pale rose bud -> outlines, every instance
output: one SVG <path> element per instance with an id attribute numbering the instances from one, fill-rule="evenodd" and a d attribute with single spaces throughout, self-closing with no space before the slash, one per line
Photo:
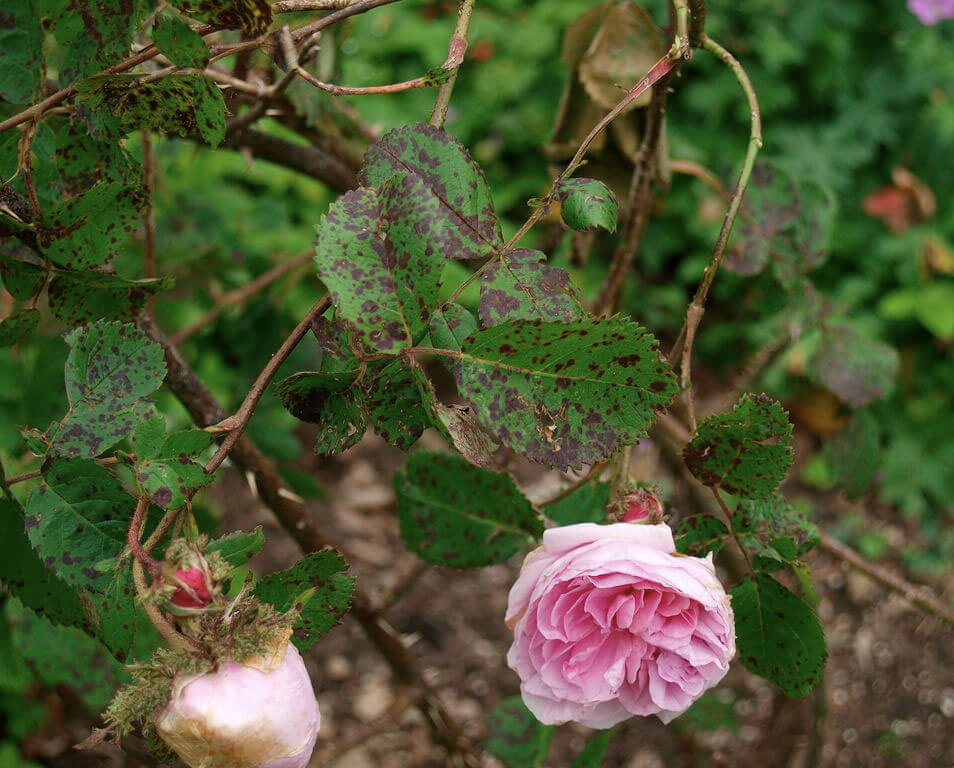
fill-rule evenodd
<path id="1" fill-rule="evenodd" d="M 648 518 L 652 521 L 658 521 L 662 519 L 663 508 L 661 502 L 654 492 L 647 488 L 639 488 L 625 496 L 622 500 L 622 515 L 620 519 L 623 522 L 635 522 Z"/>
<path id="2" fill-rule="evenodd" d="M 157 730 L 162 739 L 191 768 L 304 768 L 308 763 L 317 738 L 320 722 L 320 713 L 309 676 L 297 649 L 289 642 L 283 655 L 263 661 L 258 665 L 224 661 L 215 672 L 192 676 L 176 676 L 171 698 L 157 718 Z"/>
<path id="3" fill-rule="evenodd" d="M 735 649 L 734 621 L 728 597 L 715 574 L 711 556 L 705 559 L 676 555 L 671 529 L 667 525 L 597 524 L 585 523 L 546 530 L 541 546 L 529 554 L 510 593 L 506 619 L 515 636 L 506 660 L 520 677 L 523 702 L 543 724 L 560 724 L 572 720 L 593 728 L 608 728 L 634 715 L 656 715 L 667 724 L 725 676 Z"/>
<path id="4" fill-rule="evenodd" d="M 937 24 L 942 20 L 954 18 L 954 0 L 908 0 L 908 8 L 924 25 L 933 25 Z"/>

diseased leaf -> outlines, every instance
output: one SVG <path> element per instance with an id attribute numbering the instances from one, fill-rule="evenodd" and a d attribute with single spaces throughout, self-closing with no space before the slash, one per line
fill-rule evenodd
<path id="1" fill-rule="evenodd" d="M 171 0 L 170 4 L 189 16 L 224 29 L 240 29 L 247 37 L 254 37 L 265 33 L 272 21 L 272 11 L 271 4 L 265 0 Z"/>
<path id="2" fill-rule="evenodd" d="M 790 564 L 800 558 L 817 545 L 819 538 L 817 526 L 803 515 L 783 497 L 777 494 L 765 500 L 741 500 L 731 519 L 732 528 L 739 536 L 743 544 L 754 557 L 754 567 L 773 571 L 777 564 Z"/>
<path id="3" fill-rule="evenodd" d="M 88 586 L 105 588 L 109 574 L 98 569 L 99 562 L 117 557 L 126 545 L 126 535 L 135 502 L 108 470 L 92 461 L 84 459 L 70 460 L 54 460 L 44 472 L 43 481 L 33 489 L 26 503 L 25 525 L 30 541 L 47 567 L 72 586 Z"/>
<path id="4" fill-rule="evenodd" d="M 465 338 L 477 329 L 477 322 L 469 310 L 458 304 L 452 303 L 433 313 L 430 322 L 430 332 L 432 344 L 437 348 L 441 348 L 459 351 Z"/>
<path id="5" fill-rule="evenodd" d="M 29 103 L 38 89 L 43 72 L 43 32 L 34 0 L 5 0 L 0 13 L 0 100 L 15 104 Z"/>
<path id="6" fill-rule="evenodd" d="M 545 510 L 545 515 L 560 525 L 569 525 L 587 522 L 603 524 L 609 523 L 608 512 L 611 488 L 610 483 L 600 482 L 588 482 L 563 499 L 546 505 Z"/>
<path id="7" fill-rule="evenodd" d="M 205 473 L 202 456 L 211 444 L 211 434 L 202 430 L 190 430 L 168 434 L 156 452 L 143 453 L 137 450 L 137 459 L 134 468 L 137 484 L 142 494 L 157 506 L 168 510 L 181 508 L 201 488 L 213 481 L 214 476 Z"/>
<path id="8" fill-rule="evenodd" d="M 172 14 L 161 14 L 157 20 L 152 32 L 152 39 L 159 51 L 179 67 L 204 69 L 209 60 L 210 53 L 208 47 L 200 35 L 183 20 Z"/>
<path id="9" fill-rule="evenodd" d="M 52 18 L 52 30 L 63 58 L 59 68 L 59 75 L 62 82 L 69 83 L 94 73 L 123 59 L 129 51 L 133 35 L 139 28 L 145 4 L 141 3 L 121 2 L 114 0 L 91 2 L 83 0 L 68 0 L 54 8 L 48 7 L 44 9 Z M 49 4 L 37 3 L 42 7 Z"/>
<path id="10" fill-rule="evenodd" d="M 0 347 L 7 347 L 26 342 L 33 334 L 39 322 L 40 314 L 36 308 L 27 308 L 15 312 L 0 322 Z"/>
<path id="11" fill-rule="evenodd" d="M 59 624 L 89 628 L 89 620 L 77 592 L 45 567 L 31 545 L 24 527 L 24 512 L 14 500 L 0 498 L 0 539 L 3 543 L 3 555 L 0 559 L 0 583 L 25 605 Z"/>
<path id="12" fill-rule="evenodd" d="M 580 299 L 567 271 L 547 264 L 545 254 L 539 251 L 527 250 L 516 250 L 497 259 L 481 278 L 479 313 L 481 324 L 486 328 L 508 320 L 533 319 L 568 323 L 582 318 L 584 313 Z"/>
<path id="13" fill-rule="evenodd" d="M 610 739 L 612 735 L 612 730 L 604 730 L 595 734 L 588 740 L 586 745 L 573 761 L 570 768 L 600 768 L 603 763 L 603 759 Z"/>
<path id="14" fill-rule="evenodd" d="M 799 205 L 798 215 L 789 227 L 778 235 L 774 244 L 775 257 L 773 265 L 776 278 L 784 285 L 792 284 L 794 279 L 820 266 L 827 256 L 828 243 L 834 224 L 837 211 L 836 201 L 832 191 L 813 179 L 800 179 L 798 183 Z"/>
<path id="15" fill-rule="evenodd" d="M 799 212 L 798 188 L 789 174 L 773 163 L 763 160 L 756 163 L 752 171 L 733 236 L 723 262 L 725 268 L 742 275 L 753 275 L 763 271 L 772 256 L 773 244 L 777 236 L 791 226 Z"/>
<path id="16" fill-rule="evenodd" d="M 701 423 L 691 442 L 684 448 L 684 459 L 692 474 L 704 484 L 749 498 L 763 499 L 770 496 L 785 477 L 793 460 L 792 441 L 792 426 L 785 411 L 778 403 L 767 396 L 745 394 L 732 411 L 713 415 Z"/>
<path id="17" fill-rule="evenodd" d="M 243 566 L 264 546 L 265 538 L 261 526 L 257 526 L 252 532 L 235 531 L 210 541 L 207 547 L 207 552 L 219 552 L 224 559 L 233 566 Z"/>
<path id="18" fill-rule="evenodd" d="M 704 557 L 710 552 L 715 553 L 719 552 L 724 544 L 729 532 L 725 525 L 721 521 L 705 515 L 697 514 L 686 519 L 676 529 L 674 537 L 677 550 L 682 553 L 698 557 Z"/>
<path id="19" fill-rule="evenodd" d="M 472 405 L 480 422 L 502 442 L 530 459 L 564 469 L 603 460 L 623 445 L 631 444 L 646 435 L 658 409 L 666 406 L 675 394 L 677 384 L 670 368 L 659 356 L 657 341 L 643 328 L 621 316 L 566 324 L 535 321 L 510 321 L 473 334 L 463 346 L 457 376 L 459 391 Z"/>
<path id="20" fill-rule="evenodd" d="M 816 380 L 853 408 L 861 408 L 885 397 L 894 390 L 899 364 L 899 356 L 894 348 L 861 332 L 848 324 L 830 324 L 823 328 L 821 341 L 809 365 L 812 374 Z"/>
<path id="21" fill-rule="evenodd" d="M 395 361 L 381 368 L 363 384 L 366 395 L 364 407 L 366 420 L 389 444 L 405 452 L 412 446 L 431 423 L 416 382 L 407 364 L 402 361 Z"/>
<path id="22" fill-rule="evenodd" d="M 93 110 L 102 109 L 119 118 L 122 127 L 127 131 L 146 128 L 187 137 L 199 137 L 212 146 L 217 146 L 225 137 L 225 105 L 221 92 L 212 81 L 203 75 L 169 74 L 158 80 L 146 82 L 136 75 L 119 75 L 99 76 L 83 81 L 78 88 L 84 101 Z"/>
<path id="23" fill-rule="evenodd" d="M 81 270 L 102 265 L 114 256 L 122 242 L 121 238 L 139 224 L 144 201 L 141 190 L 118 183 L 99 183 L 81 195 L 69 199 L 52 210 L 44 212 L 43 218 L 37 225 L 37 241 L 45 256 L 63 268 Z"/>
<path id="24" fill-rule="evenodd" d="M 873 481 L 881 463 L 881 427 L 876 417 L 867 409 L 856 412 L 847 428 L 824 443 L 823 456 L 831 468 L 837 482 L 849 498 L 860 498 L 868 489 Z"/>
<path id="25" fill-rule="evenodd" d="M 14 299 L 29 300 L 41 290 L 46 278 L 46 271 L 42 266 L 15 258 L 16 255 L 32 254 L 31 250 L 11 239 L 5 242 L 0 238 L 0 272 L 3 278 L 4 286 Z"/>
<path id="26" fill-rule="evenodd" d="M 49 305 L 54 316 L 71 326 L 76 326 L 102 319 L 113 320 L 131 320 L 142 308 L 150 296 L 173 287 L 172 278 L 128 280 L 112 273 L 94 271 L 74 272 L 55 271 L 47 289 Z"/>
<path id="27" fill-rule="evenodd" d="M 408 548 L 429 562 L 452 567 L 477 567 L 502 562 L 531 540 L 542 537 L 543 523 L 530 503 L 518 490 L 512 478 L 506 473 L 492 472 L 476 467 L 458 455 L 419 451 L 409 457 L 405 473 L 396 474 L 395 481 L 402 538 Z"/>
<path id="28" fill-rule="evenodd" d="M 806 695 L 819 680 L 824 669 L 827 653 L 824 633 L 815 612 L 805 603 L 767 573 L 747 574 L 743 581 L 731 590 L 732 607 L 735 618 L 736 636 L 739 659 L 750 671 L 771 681 L 789 696 L 798 697 Z"/>
<path id="29" fill-rule="evenodd" d="M 97 713 L 107 705 L 115 691 L 127 678 L 123 668 L 98 642 L 75 628 L 55 625 L 43 617 L 15 604 L 8 608 L 14 644 L 28 661 L 39 679 L 47 686 L 66 686 L 74 690 L 89 710 Z"/>
<path id="30" fill-rule="evenodd" d="M 161 347 L 133 325 L 113 322 L 99 322 L 70 332 L 65 338 L 71 349 L 66 365 L 66 388 L 70 406 L 66 416 L 59 422 L 52 425 L 45 436 L 50 455 L 96 457 L 123 439 L 147 414 L 140 400 L 160 387 L 166 371 Z"/>
<path id="31" fill-rule="evenodd" d="M 564 222 L 572 229 L 579 231 L 586 231 L 600 228 L 613 233 L 617 227 L 618 202 L 614 193 L 606 184 L 595 179 L 581 178 L 570 178 L 560 182 L 557 191 L 557 197 L 561 204 L 561 214 Z"/>
<path id="32" fill-rule="evenodd" d="M 502 761 L 507 768 L 538 768 L 543 765 L 548 753 L 555 727 L 542 725 L 528 710 L 519 696 L 514 696 L 501 701 L 490 713 L 487 726 L 488 734 L 487 751 Z"/>
<path id="33" fill-rule="evenodd" d="M 340 317 L 350 325 L 367 347 L 375 351 L 396 353 L 402 347 L 410 346 L 427 328 L 431 308 L 436 304 L 444 258 L 438 244 L 441 225 L 439 218 L 440 202 L 421 180 L 409 176 L 392 178 L 382 183 L 379 189 L 360 188 L 347 193 L 333 205 L 319 227 L 316 245 L 316 265 L 319 276 L 328 288 Z"/>
<path id="34" fill-rule="evenodd" d="M 254 595 L 282 612 L 300 607 L 300 616 L 294 627 L 293 643 L 303 652 L 315 644 L 318 638 L 338 624 L 350 606 L 355 580 L 348 572 L 348 564 L 335 549 L 307 554 L 289 569 L 270 574 L 259 581 L 255 588 Z"/>
<path id="35" fill-rule="evenodd" d="M 155 649 L 163 645 L 163 641 L 138 602 L 133 581 L 131 560 L 127 559 L 115 569 L 105 571 L 108 578 L 98 591 L 89 594 L 97 619 L 95 635 L 109 650 L 118 661 L 130 663 L 149 659 Z"/>
<path id="36" fill-rule="evenodd" d="M 503 243 L 488 185 L 481 169 L 460 142 L 440 129 L 419 122 L 390 131 L 368 149 L 359 176 L 359 183 L 378 188 L 396 174 L 416 179 L 430 189 L 440 202 L 440 207 L 429 224 L 429 237 L 435 251 L 453 259 L 476 259 L 485 257 Z"/>

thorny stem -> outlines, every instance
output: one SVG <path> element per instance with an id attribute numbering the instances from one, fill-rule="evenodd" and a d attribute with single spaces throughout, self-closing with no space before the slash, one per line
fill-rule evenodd
<path id="1" fill-rule="evenodd" d="M 230 431 L 220 445 L 216 452 L 205 466 L 205 472 L 210 475 L 221 465 L 244 432 L 258 403 L 277 371 L 311 327 L 312 321 L 324 312 L 330 305 L 330 297 L 326 294 L 314 306 L 298 324 L 282 345 L 273 355 L 255 381 L 242 404 L 235 414 L 227 419 L 219 426 Z"/>
<path id="2" fill-rule="evenodd" d="M 159 563 L 151 557 L 148 550 L 141 543 L 141 537 L 150 505 L 149 498 L 139 498 L 127 533 L 127 544 L 135 559 L 155 578 L 159 572 Z"/>
<path id="3" fill-rule="evenodd" d="M 212 308 L 190 325 L 170 336 L 170 342 L 178 346 L 211 324 L 228 308 L 240 305 L 267 288 L 282 277 L 295 270 L 308 264 L 312 257 L 310 253 L 304 253 L 293 259 L 281 263 L 239 288 L 223 294 Z"/>
<path id="4" fill-rule="evenodd" d="M 751 117 L 750 140 L 736 186 L 713 250 L 713 255 L 687 311 L 686 318 L 670 354 L 670 361 L 681 351 L 680 374 L 680 383 L 687 396 L 687 404 L 691 430 L 696 430 L 693 398 L 690 387 L 691 377 L 691 356 L 695 335 L 703 315 L 707 298 L 723 258 L 734 222 L 738 214 L 757 154 L 762 145 L 761 117 L 756 93 L 744 68 L 730 53 L 710 37 L 703 35 L 703 46 L 723 61 L 733 72 L 747 98 Z"/>
<path id="5" fill-rule="evenodd" d="M 475 0 L 461 0 L 459 7 L 457 20 L 451 37 L 450 50 L 459 49 L 459 59 L 457 64 L 449 69 L 447 80 L 440 86 L 430 118 L 430 124 L 435 127 L 442 128 L 445 122 L 459 68 L 467 49 L 468 44 L 467 39 L 470 22 L 475 4 Z M 444 70 L 448 69 L 446 61 Z"/>

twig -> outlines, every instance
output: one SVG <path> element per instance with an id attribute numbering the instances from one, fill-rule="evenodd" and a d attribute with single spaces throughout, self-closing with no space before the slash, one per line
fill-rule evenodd
<path id="1" fill-rule="evenodd" d="M 272 5 L 273 14 L 292 13 L 312 11 L 333 10 L 339 10 L 348 6 L 356 2 L 356 0 L 280 0 Z"/>
<path id="2" fill-rule="evenodd" d="M 162 538 L 179 516 L 181 509 L 167 510 L 154 530 L 143 545 L 145 552 L 150 553 L 158 545 Z"/>
<path id="3" fill-rule="evenodd" d="M 155 159 L 151 133 L 150 129 L 143 129 L 142 134 L 144 183 L 147 200 L 147 205 L 144 215 L 144 272 L 147 279 L 157 277 L 156 242 L 156 224 L 154 198 L 155 186 Z M 152 292 L 147 299 L 146 310 L 151 314 L 155 314 L 156 295 Z"/>
<path id="4" fill-rule="evenodd" d="M 722 496 L 718 487 L 710 485 L 710 489 L 717 502 L 720 509 L 725 517 L 724 521 L 727 529 L 731 534 L 743 556 L 747 565 L 749 572 L 753 572 L 753 565 L 748 551 L 732 524 L 732 516 Z"/>
<path id="5" fill-rule="evenodd" d="M 432 568 L 430 564 L 424 561 L 417 561 L 414 566 L 396 586 L 386 595 L 380 600 L 378 609 L 380 613 L 387 611 L 395 605 L 416 585 L 420 578 Z"/>
<path id="6" fill-rule="evenodd" d="M 219 467 L 244 432 L 258 403 L 277 371 L 311 327 L 312 321 L 324 312 L 330 305 L 330 298 L 326 293 L 314 306 L 298 324 L 282 345 L 273 355 L 253 384 L 242 404 L 235 414 L 224 421 L 221 426 L 229 430 L 216 452 L 205 466 L 205 472 L 210 475 Z"/>
<path id="7" fill-rule="evenodd" d="M 448 59 L 450 59 L 450 51 L 459 51 L 457 64 L 449 68 L 447 79 L 440 87 L 435 102 L 430 119 L 430 124 L 435 127 L 442 128 L 446 120 L 448 110 L 459 68 L 467 49 L 468 44 L 467 39 L 468 31 L 475 3 L 475 0 L 461 0 L 459 7 L 457 20 L 450 42 Z M 445 61 L 445 72 L 449 67 Z"/>
<path id="8" fill-rule="evenodd" d="M 713 255 L 687 311 L 686 318 L 670 354 L 671 361 L 681 351 L 680 374 L 681 387 L 686 393 L 691 429 L 695 430 L 695 417 L 692 393 L 689 388 L 691 380 L 691 354 L 696 331 L 701 321 L 709 291 L 721 264 L 731 231 L 739 210 L 757 154 L 762 145 L 762 133 L 760 112 L 756 93 L 748 76 L 741 64 L 725 49 L 709 37 L 703 36 L 703 46 L 722 60 L 734 73 L 747 98 L 751 117 L 750 140 L 736 186 L 713 250 Z"/>
<path id="9" fill-rule="evenodd" d="M 954 625 L 954 608 L 944 603 L 921 587 L 913 584 L 900 577 L 877 566 L 827 533 L 820 533 L 819 549 L 833 555 L 890 590 L 900 595 L 911 604 L 925 612 Z"/>
<path id="10" fill-rule="evenodd" d="M 418 705 L 436 737 L 452 755 L 461 756 L 467 766 L 480 766 L 479 760 L 471 754 L 464 736 L 431 687 L 421 675 L 396 631 L 372 606 L 371 600 L 357 587 L 354 592 L 351 615 L 359 623 L 369 640 L 385 660 L 398 681 L 422 691 L 423 699 Z M 230 455 L 238 468 L 251 473 L 255 480 L 255 487 L 262 500 L 274 513 L 278 521 L 291 538 L 306 552 L 320 551 L 330 545 L 313 523 L 300 499 L 290 492 L 275 466 L 246 435 L 241 435 Z M 167 340 L 150 316 L 141 313 L 136 320 L 141 328 L 163 348 L 168 372 L 165 382 L 200 426 L 208 426 L 225 419 L 225 410 L 184 359 L 178 349 Z"/>
<path id="11" fill-rule="evenodd" d="M 242 304 L 271 285 L 285 275 L 308 264 L 312 257 L 310 253 L 305 253 L 293 259 L 281 263 L 239 288 L 223 294 L 212 308 L 190 325 L 177 332 L 170 337 L 170 342 L 178 346 L 214 322 L 228 308 Z"/>

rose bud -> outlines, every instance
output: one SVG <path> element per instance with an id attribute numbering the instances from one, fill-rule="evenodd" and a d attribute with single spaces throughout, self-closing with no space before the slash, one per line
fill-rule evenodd
<path id="1" fill-rule="evenodd" d="M 202 612 L 212 603 L 218 586 L 210 571 L 208 562 L 198 550 L 190 549 L 183 556 L 171 560 L 167 559 L 162 565 L 162 579 L 163 583 L 174 588 L 169 598 L 169 611 L 175 614 L 184 616 Z"/>
<path id="2" fill-rule="evenodd" d="M 239 664 L 229 660 L 222 663 L 216 671 L 200 675 L 176 676 L 170 701 L 158 715 L 157 730 L 161 738 L 191 768 L 304 768 L 308 763 L 317 738 L 320 722 L 320 713 L 309 676 L 296 648 L 288 642 L 283 652 L 263 660 L 259 657 Z"/>
<path id="3" fill-rule="evenodd" d="M 638 488 L 622 498 L 620 506 L 622 507 L 621 522 L 634 522 L 648 518 L 651 523 L 662 519 L 663 509 L 661 501 L 653 491 L 647 488 Z"/>
<path id="4" fill-rule="evenodd" d="M 668 525 L 597 524 L 585 523 L 546 530 L 541 546 L 529 554 L 510 593 L 506 619 L 515 636 L 506 660 L 520 677 L 523 701 L 544 725 L 575 721 L 592 728 L 608 728 L 632 716 L 656 715 L 667 724 L 725 676 L 735 651 L 733 616 L 728 597 L 715 574 L 712 560 L 678 555 Z"/>

